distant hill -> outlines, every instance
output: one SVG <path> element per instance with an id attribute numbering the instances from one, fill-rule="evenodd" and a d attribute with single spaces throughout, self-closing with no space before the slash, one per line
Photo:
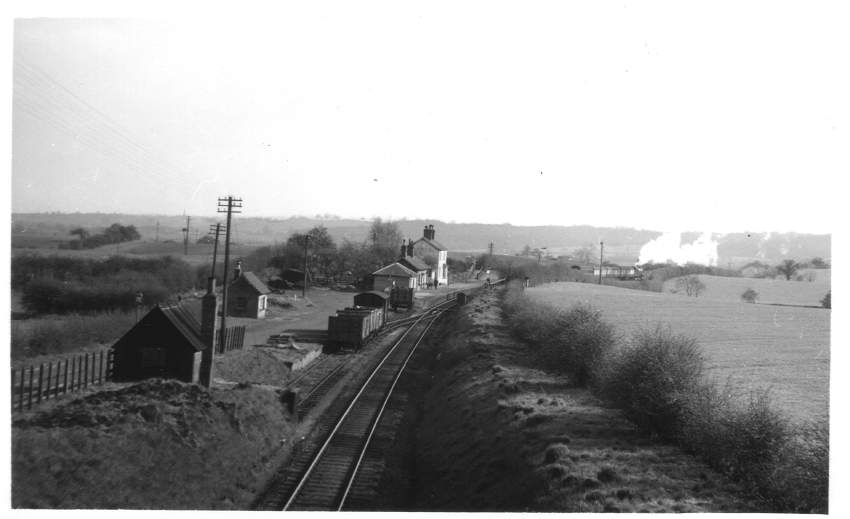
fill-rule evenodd
<path id="1" fill-rule="evenodd" d="M 605 259 L 620 263 L 634 263 L 643 245 L 661 235 L 658 231 L 618 227 L 568 226 L 517 226 L 506 224 L 449 223 L 436 220 L 395 220 L 405 237 L 416 239 L 422 236 L 424 226 L 432 223 L 435 227 L 437 240 L 453 252 L 479 253 L 487 251 L 492 241 L 495 253 L 516 254 L 527 245 L 532 248 L 545 248 L 552 255 L 568 254 L 581 247 L 594 247 L 598 255 L 598 242 L 605 241 Z M 159 241 L 171 240 L 182 243 L 186 217 L 179 215 L 137 215 L 90 213 L 21 213 L 12 215 L 12 247 L 48 244 L 70 239 L 69 232 L 76 227 L 98 230 L 114 223 L 135 226 L 145 241 L 154 241 L 158 233 Z M 831 256 L 831 236 L 793 233 L 735 233 L 713 236 L 718 243 L 719 262 L 723 266 L 732 263 L 738 266 L 755 259 L 774 264 L 784 258 L 803 260 L 818 256 L 828 260 Z M 303 232 L 317 225 L 324 225 L 337 244 L 344 240 L 361 241 L 366 240 L 371 221 L 366 219 L 292 217 L 286 218 L 261 218 L 236 215 L 232 223 L 233 241 L 246 246 L 284 242 L 294 232 Z M 190 239 L 194 241 L 208 232 L 210 226 L 225 219 L 221 218 L 191 216 Z M 683 233 L 683 242 L 692 241 L 700 233 Z"/>

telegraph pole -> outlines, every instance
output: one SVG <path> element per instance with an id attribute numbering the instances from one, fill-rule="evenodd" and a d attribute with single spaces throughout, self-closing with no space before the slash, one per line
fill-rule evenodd
<path id="1" fill-rule="evenodd" d="M 187 226 L 181 230 L 184 232 L 184 255 L 188 255 L 188 246 L 190 226 L 190 221 L 191 217 L 187 215 L 186 225 Z"/>
<path id="2" fill-rule="evenodd" d="M 489 249 L 489 256 L 492 258 L 494 247 L 494 243 L 492 242 L 490 242 L 488 247 Z"/>
<path id="3" fill-rule="evenodd" d="M 222 285 L 222 317 L 220 326 L 219 339 L 220 347 L 223 351 L 224 346 L 226 325 L 228 288 L 229 262 L 230 234 L 232 213 L 241 213 L 242 203 L 242 199 L 230 196 L 218 198 L 218 207 L 217 211 L 220 213 L 227 213 L 225 233 L 224 271 Z"/>
<path id="4" fill-rule="evenodd" d="M 599 274 L 599 279 L 598 284 L 602 285 L 602 273 L 603 257 L 604 245 L 603 241 L 600 241 L 600 253 Z"/>
<path id="5" fill-rule="evenodd" d="M 306 297 L 306 290 L 308 275 L 308 262 L 307 264 L 308 258 L 308 245 L 310 237 L 309 234 L 305 234 L 304 259 L 304 279 L 302 291 L 302 298 Z"/>
<path id="6" fill-rule="evenodd" d="M 211 275 L 210 277 L 215 277 L 215 271 L 217 259 L 217 251 L 219 240 L 220 233 L 222 229 L 222 223 L 217 223 L 214 225 L 210 225 L 210 230 L 209 235 L 214 236 L 215 238 L 212 264 Z"/>

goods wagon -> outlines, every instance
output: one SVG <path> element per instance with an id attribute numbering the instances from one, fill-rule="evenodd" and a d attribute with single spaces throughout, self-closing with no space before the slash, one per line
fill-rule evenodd
<path id="1" fill-rule="evenodd" d="M 389 306 L 389 295 L 382 292 L 372 291 L 360 293 L 354 296 L 353 301 L 355 307 L 361 307 L 378 308 L 382 309 L 385 316 Z"/>
<path id="2" fill-rule="evenodd" d="M 342 347 L 350 347 L 358 349 L 364 345 L 375 335 L 380 331 L 384 323 L 384 312 L 378 308 L 353 307 L 337 311 L 336 315 L 328 317 L 328 340 L 329 350 L 334 351 Z"/>
<path id="3" fill-rule="evenodd" d="M 413 300 L 414 288 L 409 288 L 395 287 L 390 292 L 390 299 L 389 304 L 394 310 L 400 307 L 405 308 L 412 308 L 413 304 Z"/>

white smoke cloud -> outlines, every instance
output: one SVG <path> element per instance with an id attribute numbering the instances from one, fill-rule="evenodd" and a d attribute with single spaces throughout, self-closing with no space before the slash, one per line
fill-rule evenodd
<path id="1" fill-rule="evenodd" d="M 667 232 L 646 244 L 641 248 L 639 262 L 641 264 L 649 262 L 663 263 L 669 261 L 682 265 L 686 263 L 694 263 L 709 266 L 717 266 L 718 258 L 718 242 L 714 241 L 710 232 L 705 232 L 690 244 L 681 244 L 681 232 Z"/>

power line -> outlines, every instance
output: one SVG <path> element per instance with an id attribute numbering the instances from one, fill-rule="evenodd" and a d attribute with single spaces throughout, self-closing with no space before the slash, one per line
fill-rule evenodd
<path id="1" fill-rule="evenodd" d="M 51 90 L 63 93 L 85 109 L 88 113 L 94 113 L 95 119 L 99 119 L 102 126 L 116 136 L 145 155 L 147 160 L 151 160 L 151 164 L 157 164 L 166 171 L 180 169 L 152 155 L 149 150 L 137 142 L 136 137 L 122 127 L 119 123 L 68 88 L 49 74 L 33 64 L 28 64 L 16 59 L 15 63 L 19 66 L 18 73 L 23 72 L 25 77 L 28 74 L 33 78 L 48 86 Z M 68 103 L 70 107 L 74 103 Z"/>
<path id="2" fill-rule="evenodd" d="M 157 158 L 144 146 L 140 144 L 114 120 L 37 67 L 15 60 L 16 67 L 14 81 L 16 87 L 13 98 L 16 105 L 32 117 L 52 126 L 102 155 L 112 156 L 143 175 L 154 179 L 161 188 L 162 183 L 179 184 L 187 187 L 191 185 L 179 169 Z"/>

